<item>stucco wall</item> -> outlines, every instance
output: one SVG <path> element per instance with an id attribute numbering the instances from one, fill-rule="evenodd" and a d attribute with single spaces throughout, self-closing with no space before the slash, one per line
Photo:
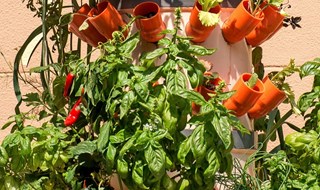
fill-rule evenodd
<path id="1" fill-rule="evenodd" d="M 294 58 L 297 65 L 301 65 L 306 61 L 311 60 L 320 55 L 320 46 L 318 45 L 320 41 L 320 26 L 318 22 L 320 19 L 318 12 L 320 5 L 320 0 L 301 0 L 299 1 L 290 1 L 292 8 L 287 10 L 288 13 L 295 16 L 302 16 L 301 27 L 293 31 L 290 27 L 281 29 L 273 38 L 263 44 L 263 62 L 267 71 L 277 70 L 289 63 L 290 58 Z M 1 25 L 0 34 L 0 51 L 5 57 L 0 57 L 0 117 L 0 127 L 6 122 L 9 116 L 14 114 L 14 108 L 16 101 L 12 85 L 12 71 L 11 67 L 18 49 L 36 26 L 40 24 L 39 18 L 34 18 L 32 13 L 26 8 L 26 4 L 20 2 L 2 4 L 0 11 L 1 15 L 0 20 Z M 311 85 L 310 78 L 302 81 L 296 75 L 288 79 L 291 84 L 298 97 L 303 92 L 309 90 Z M 303 123 L 302 117 L 291 117 L 290 121 L 302 127 Z M 282 114 L 288 110 L 288 105 L 281 105 Z M 30 88 L 26 85 L 22 85 L 23 92 L 27 92 Z M 0 131 L 0 140 L 9 131 L 5 131 Z M 285 133 L 291 132 L 285 128 Z M 36 59 L 34 64 L 37 65 Z"/>

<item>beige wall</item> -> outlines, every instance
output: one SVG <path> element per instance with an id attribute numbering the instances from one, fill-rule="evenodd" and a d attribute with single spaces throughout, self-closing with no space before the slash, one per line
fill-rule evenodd
<path id="1" fill-rule="evenodd" d="M 281 29 L 273 38 L 263 44 L 264 54 L 263 61 L 267 71 L 277 70 L 289 63 L 290 58 L 295 58 L 297 64 L 300 65 L 306 61 L 311 60 L 320 55 L 319 47 L 320 37 L 320 26 L 318 23 L 320 19 L 318 12 L 320 5 L 320 0 L 301 0 L 299 1 L 290 1 L 292 8 L 287 10 L 288 13 L 297 16 L 302 16 L 301 29 L 292 30 L 290 27 Z M 0 50 L 4 55 L 7 61 L 12 65 L 18 49 L 36 26 L 40 24 L 39 18 L 34 18 L 32 13 L 26 8 L 25 4 L 20 1 L 15 3 L 10 3 L 2 4 L 0 11 L 1 15 L 0 20 L 1 25 L 0 34 Z M 16 99 L 14 95 L 12 84 L 12 69 L 7 64 L 4 58 L 0 56 L 0 108 L 0 127 L 6 122 L 9 116 L 14 114 L 14 107 L 16 103 Z M 302 81 L 296 76 L 292 76 L 289 80 L 298 97 L 303 92 L 310 89 L 310 78 Z M 302 117 L 293 117 L 289 120 L 303 127 Z M 29 87 L 23 84 L 23 93 L 27 92 Z M 283 113 L 288 109 L 288 105 L 282 105 Z M 6 131 L 0 131 L 0 140 L 6 133 Z M 37 61 L 33 64 L 37 65 Z"/>

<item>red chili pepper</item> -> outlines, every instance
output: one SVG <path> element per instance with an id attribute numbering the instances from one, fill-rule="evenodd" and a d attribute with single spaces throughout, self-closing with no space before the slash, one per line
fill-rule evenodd
<path id="1" fill-rule="evenodd" d="M 66 76 L 66 80 L 65 83 L 63 96 L 66 97 L 68 97 L 70 92 L 74 77 L 74 74 L 70 73 Z"/>
<path id="2" fill-rule="evenodd" d="M 87 189 L 86 180 L 84 180 L 83 183 L 83 189 Z"/>
<path id="3" fill-rule="evenodd" d="M 80 97 L 74 105 L 71 110 L 68 116 L 67 116 L 65 121 L 64 122 L 65 126 L 69 126 L 75 123 L 79 117 L 81 113 L 80 105 L 82 101 L 82 97 Z"/>

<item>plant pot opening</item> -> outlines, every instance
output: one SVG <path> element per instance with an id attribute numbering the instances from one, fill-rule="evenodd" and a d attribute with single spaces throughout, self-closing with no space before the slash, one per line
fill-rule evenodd
<path id="1" fill-rule="evenodd" d="M 252 90 L 257 91 L 258 92 L 262 90 L 264 88 L 260 85 L 261 84 L 257 82 L 253 88 L 252 86 Z M 250 79 L 251 75 L 252 74 L 245 74 L 242 76 L 242 80 L 245 82 L 246 82 Z"/>
<path id="2" fill-rule="evenodd" d="M 140 19 L 149 19 L 155 16 L 159 11 L 159 7 L 156 3 L 152 2 L 146 2 L 139 4 L 134 10 L 134 12 L 133 10 L 135 16 L 142 16 L 145 17 Z M 148 6 L 148 9 L 145 8 L 145 6 Z"/>

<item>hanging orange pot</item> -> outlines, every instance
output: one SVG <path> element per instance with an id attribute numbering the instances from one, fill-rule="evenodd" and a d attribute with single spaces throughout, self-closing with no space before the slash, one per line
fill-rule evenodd
<path id="1" fill-rule="evenodd" d="M 89 13 L 90 9 L 89 5 L 87 4 L 83 4 L 79 9 L 77 12 L 78 13 L 74 15 L 72 20 L 69 25 L 69 31 L 73 33 L 83 41 L 87 42 L 86 41 L 86 39 L 84 35 L 83 36 L 79 30 L 79 28 L 85 19 L 84 17 L 77 15 L 87 15 Z"/>
<path id="2" fill-rule="evenodd" d="M 114 8 L 112 4 L 106 1 L 104 2 L 98 3 L 97 7 L 97 11 L 98 15 L 90 17 L 89 19 L 89 23 L 91 23 L 98 31 L 103 36 L 108 39 L 112 39 L 112 34 L 115 30 L 116 31 L 125 26 L 125 22 L 123 21 L 121 16 L 118 11 Z M 127 32 L 123 35 L 127 36 Z"/>
<path id="3" fill-rule="evenodd" d="M 208 95 L 210 94 L 214 94 L 215 92 L 215 87 L 219 85 L 219 81 L 220 83 L 222 80 L 220 77 L 218 78 L 216 78 L 209 81 L 209 83 L 210 84 L 204 85 L 199 86 L 194 89 L 195 91 L 200 93 L 204 98 L 207 102 L 211 97 Z M 197 114 L 200 110 L 200 106 L 192 102 L 192 110 L 193 114 Z M 209 76 L 212 74 L 209 72 L 205 72 L 204 75 Z"/>
<path id="4" fill-rule="evenodd" d="M 285 100 L 286 96 L 285 92 L 278 89 L 269 78 L 267 75 L 263 80 L 265 91 L 261 97 L 259 98 L 255 104 L 248 112 L 249 117 L 255 119 L 262 117 L 266 115 L 275 108 L 281 103 Z"/>
<path id="5" fill-rule="evenodd" d="M 166 25 L 165 24 L 162 20 L 160 8 L 158 4 L 153 2 L 144 2 L 139 4 L 134 8 L 133 12 L 134 16 L 140 16 L 144 18 L 139 18 L 135 21 L 136 27 L 140 30 L 140 34 L 143 39 L 148 42 L 156 42 L 163 38 L 165 35 L 159 33 L 166 29 Z"/>
<path id="6" fill-rule="evenodd" d="M 244 73 L 235 84 L 233 88 L 231 89 L 235 91 L 235 93 L 229 99 L 224 102 L 224 106 L 228 109 L 233 111 L 234 114 L 239 117 L 243 115 L 248 112 L 248 111 L 256 102 L 264 92 L 265 90 L 264 86 L 261 80 L 258 79 L 255 86 L 251 88 L 247 86 L 246 82 L 250 79 L 251 75 L 250 73 Z"/>
<path id="7" fill-rule="evenodd" d="M 272 33 L 268 36 L 266 40 L 268 40 L 274 36 L 274 34 L 275 34 L 282 28 L 283 24 L 282 22 Z"/>
<path id="8" fill-rule="evenodd" d="M 99 42 L 105 42 L 108 40 L 103 36 L 101 35 L 93 25 L 89 22 L 88 23 L 88 28 L 85 29 L 80 31 L 79 29 L 83 22 L 87 21 L 89 17 L 94 13 L 92 12 L 96 12 L 95 8 L 90 8 L 88 4 L 84 4 L 73 16 L 73 18 L 69 25 L 69 31 L 73 33 L 77 36 L 83 41 L 89 44 L 94 47 L 96 47 L 97 46 Z"/>
<path id="9" fill-rule="evenodd" d="M 196 1 L 194 6 L 191 12 L 189 20 L 185 28 L 186 35 L 192 37 L 191 41 L 199 43 L 205 41 L 211 33 L 214 30 L 215 26 L 206 26 L 202 25 L 201 21 L 200 21 L 198 16 L 200 11 L 202 10 L 202 8 L 198 1 Z M 221 8 L 219 5 L 209 10 L 209 12 L 217 14 L 220 12 Z"/>
<path id="10" fill-rule="evenodd" d="M 243 39 L 262 21 L 264 17 L 264 13 L 263 13 L 260 8 L 260 12 L 259 10 L 256 15 L 252 15 L 249 11 L 249 5 L 248 0 L 243 0 L 235 9 L 231 14 L 230 16 L 225 22 L 222 27 L 222 32 L 223 36 L 227 42 L 231 43 L 235 43 Z"/>
<path id="11" fill-rule="evenodd" d="M 253 46 L 253 47 L 257 46 L 261 44 L 268 39 L 270 35 L 273 35 L 276 30 L 277 30 L 279 26 L 282 26 L 284 16 L 280 14 L 279 9 L 280 8 L 271 5 L 267 5 L 264 3 L 260 6 L 263 7 L 267 6 L 263 10 L 264 15 L 264 19 L 257 25 L 257 27 L 246 36 L 246 40 L 248 44 Z"/>

